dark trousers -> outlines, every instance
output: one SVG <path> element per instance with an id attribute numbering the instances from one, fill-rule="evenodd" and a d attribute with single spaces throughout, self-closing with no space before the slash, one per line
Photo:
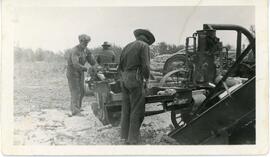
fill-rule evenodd
<path id="1" fill-rule="evenodd" d="M 70 107 L 70 109 L 72 113 L 72 115 L 79 113 L 82 105 L 82 101 L 84 96 L 84 74 L 82 74 L 79 76 L 73 76 L 69 74 L 67 74 L 68 83 L 71 96 Z"/>
<path id="2" fill-rule="evenodd" d="M 136 73 L 131 72 L 127 72 L 122 75 L 122 80 L 123 78 L 122 85 L 123 101 L 121 119 L 121 138 L 127 139 L 128 144 L 129 143 L 134 144 L 138 143 L 140 136 L 140 127 L 142 123 L 144 118 L 145 108 L 145 90 L 144 90 L 142 81 L 136 80 Z"/>

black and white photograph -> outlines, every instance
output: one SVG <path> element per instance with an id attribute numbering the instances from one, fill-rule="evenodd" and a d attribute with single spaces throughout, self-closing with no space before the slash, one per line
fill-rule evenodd
<path id="1" fill-rule="evenodd" d="M 268 149 L 260 135 L 268 140 L 267 97 L 263 99 L 257 95 L 267 96 L 267 87 L 263 85 L 266 81 L 267 67 L 257 58 L 259 54 L 268 58 L 268 50 L 265 46 L 267 37 L 262 36 L 268 33 L 258 21 L 258 6 L 247 0 L 248 4 L 239 5 L 216 3 L 209 5 L 202 5 L 203 1 L 197 1 L 193 5 L 182 3 L 178 5 L 145 5 L 141 3 L 137 5 L 64 5 L 39 5 L 38 1 L 32 5 L 12 5 L 6 2 L 7 6 L 11 6 L 3 16 L 3 20 L 13 24 L 1 30 L 8 31 L 5 41 L 12 39 L 9 46 L 10 54 L 3 53 L 1 62 L 4 68 L 8 62 L 13 64 L 9 68 L 9 76 L 13 76 L 9 86 L 6 78 L 2 78 L 1 87 L 10 87 L 1 91 L 3 106 L 1 112 L 5 112 L 6 105 L 11 108 L 12 126 L 7 128 L 11 133 L 10 143 L 14 148 L 19 147 L 41 147 L 91 146 L 132 146 L 136 148 L 149 148 L 149 153 L 151 146 L 172 146 L 179 150 L 185 146 L 228 146 L 228 150 L 233 146 L 238 146 L 244 155 L 242 147 L 262 147 L 261 152 Z M 106 152 L 92 153 L 90 154 L 106 154 Z M 12 100 L 4 102 L 10 96 Z M 134 150 L 130 149 L 130 154 L 134 154 Z M 124 147 L 126 154 L 129 147 Z M 267 1 L 260 0 L 260 4 Z M 14 94 L 8 96 L 9 91 Z M 139 156 L 144 152 L 137 152 Z M 196 154 L 201 152 L 188 152 Z M 12 58 L 4 60 L 8 56 Z M 231 152 L 237 154 L 237 150 Z M 65 154 L 58 152 L 54 154 Z"/>

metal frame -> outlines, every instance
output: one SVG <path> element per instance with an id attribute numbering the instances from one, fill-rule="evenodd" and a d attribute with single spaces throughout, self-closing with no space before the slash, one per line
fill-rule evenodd
<path id="1" fill-rule="evenodd" d="M 237 69 L 239 65 L 247 54 L 251 51 L 252 49 L 255 54 L 255 39 L 253 35 L 246 29 L 240 26 L 234 25 L 224 25 L 208 24 L 204 24 L 203 27 L 204 29 L 208 29 L 225 30 L 231 30 L 243 33 L 248 39 L 250 43 L 249 44 L 245 50 L 241 53 L 241 52 L 237 52 L 240 53 L 238 57 L 237 57 L 235 62 L 232 66 L 224 76 L 219 82 L 216 86 L 210 93 L 207 98 L 203 103 L 200 108 L 200 109 L 197 110 L 197 114 L 198 114 L 203 111 L 203 108 L 208 105 L 211 101 L 214 96 L 215 98 L 215 94 L 218 93 L 218 92 L 223 85 L 223 83 L 228 77 L 230 75 Z M 242 42 L 237 42 L 238 44 Z M 240 47 L 241 48 L 241 44 Z M 239 50 L 241 51 L 241 49 Z"/>
<path id="2" fill-rule="evenodd" d="M 236 31 L 237 33 L 237 59 L 240 56 L 241 52 L 242 34 L 244 34 L 247 38 L 248 39 L 250 44 L 255 44 L 255 39 L 254 35 L 249 32 L 246 28 L 236 25 L 226 24 L 228 25 L 224 24 L 204 24 L 203 27 L 203 29 L 210 29 L 230 31 Z M 253 49 L 253 52 L 255 52 L 255 46 L 251 49 Z"/>

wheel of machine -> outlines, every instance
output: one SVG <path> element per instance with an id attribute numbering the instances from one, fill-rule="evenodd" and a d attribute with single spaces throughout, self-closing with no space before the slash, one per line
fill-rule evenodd
<path id="1" fill-rule="evenodd" d="M 179 111 L 175 110 L 177 111 L 171 111 L 171 118 L 172 124 L 173 124 L 175 128 L 180 128 L 185 126 L 187 124 L 183 121 L 182 116 L 182 115 Z"/>
<path id="2" fill-rule="evenodd" d="M 177 54 L 173 56 L 166 60 L 166 61 L 163 68 L 163 75 L 166 75 L 168 72 L 179 69 L 179 68 L 183 68 L 185 66 L 186 62 L 186 58 L 184 54 Z"/>
<path id="3" fill-rule="evenodd" d="M 242 77 L 249 78 L 253 76 L 254 76 L 255 70 L 255 64 L 251 65 L 253 64 L 240 63 L 238 71 L 238 75 L 240 75 Z"/>
<path id="4" fill-rule="evenodd" d="M 188 80 L 188 77 L 186 72 L 181 69 L 177 69 L 179 70 L 175 70 L 171 71 L 164 76 L 160 81 L 160 86 L 163 87 L 180 87 L 185 86 L 185 83 L 184 82 Z"/>
<path id="5" fill-rule="evenodd" d="M 184 83 L 187 82 L 189 79 L 190 75 L 190 71 L 186 63 L 187 60 L 185 54 L 177 54 L 167 59 L 167 60 L 164 65 L 163 69 L 163 73 L 164 77 L 162 78 L 160 82 L 160 86 L 173 86 L 178 87 L 187 85 Z"/>
<path id="6" fill-rule="evenodd" d="M 186 125 L 191 119 L 191 115 L 189 114 L 190 109 L 182 109 L 181 111 L 179 110 L 172 110 L 171 113 L 171 118 L 172 124 L 173 124 L 175 128 L 181 128 L 185 126 L 186 126 Z"/>

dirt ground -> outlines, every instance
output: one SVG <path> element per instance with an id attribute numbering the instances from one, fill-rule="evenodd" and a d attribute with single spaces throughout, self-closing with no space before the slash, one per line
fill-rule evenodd
<path id="1" fill-rule="evenodd" d="M 96 101 L 95 97 L 89 96 L 84 98 L 82 116 L 68 117 L 70 96 L 66 79 L 64 67 L 65 63 L 56 63 L 36 62 L 34 63 L 16 63 L 14 71 L 14 117 L 15 121 L 14 130 L 14 144 L 17 145 L 120 145 L 124 144 L 124 141 L 120 139 L 119 126 L 113 128 L 111 125 L 103 126 L 101 122 L 93 115 L 91 108 L 91 104 Z M 154 145 L 169 144 L 165 139 L 167 133 L 173 129 L 170 119 L 170 113 L 165 113 L 156 116 L 146 117 L 142 125 L 141 130 L 142 144 L 150 144 Z M 153 104 L 146 108 L 147 109 L 156 107 L 158 104 Z"/>

